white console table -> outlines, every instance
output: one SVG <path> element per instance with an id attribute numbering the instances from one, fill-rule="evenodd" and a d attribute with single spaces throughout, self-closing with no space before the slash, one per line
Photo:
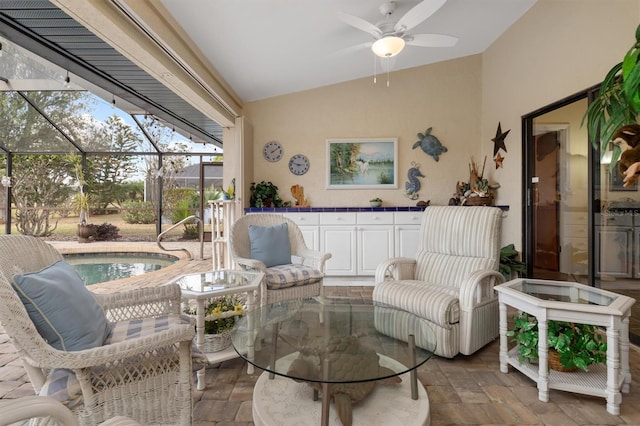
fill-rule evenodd
<path id="1" fill-rule="evenodd" d="M 628 393 L 631 380 L 629 365 L 629 322 L 630 310 L 636 299 L 573 282 L 552 281 L 531 279 L 517 279 L 494 287 L 499 294 L 500 326 L 500 371 L 507 374 L 509 364 L 538 383 L 539 400 L 546 402 L 549 400 L 549 389 L 554 389 L 603 397 L 607 400 L 607 412 L 616 415 L 620 415 L 621 392 Z M 569 372 L 549 371 L 547 353 L 547 322 L 553 320 L 597 325 L 605 328 L 607 341 L 606 365 L 591 365 L 588 372 Z M 538 321 L 539 338 L 538 349 L 538 366 L 519 361 L 517 346 L 509 350 L 507 332 L 507 305 L 535 316 Z"/>

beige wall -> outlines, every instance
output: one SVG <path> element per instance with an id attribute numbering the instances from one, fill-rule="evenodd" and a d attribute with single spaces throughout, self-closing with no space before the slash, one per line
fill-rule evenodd
<path id="1" fill-rule="evenodd" d="M 245 104 L 245 112 L 252 122 L 254 130 L 254 177 L 255 181 L 270 180 L 277 185 L 284 200 L 292 200 L 289 188 L 294 184 L 301 184 L 312 206 L 320 207 L 337 206 L 368 206 L 368 200 L 377 196 L 383 199 L 385 206 L 412 206 L 416 203 L 403 195 L 407 172 L 413 160 L 418 163 L 425 178 L 421 178 L 420 200 L 430 200 L 434 204 L 446 204 L 454 191 L 456 182 L 468 179 L 468 163 L 471 154 L 477 154 L 480 128 L 481 80 L 481 57 L 477 55 L 447 62 L 391 73 L 390 87 L 386 88 L 386 75 L 379 75 L 375 86 L 371 77 L 317 89 Z M 398 138 L 398 189 L 372 190 L 326 190 L 326 138 L 376 138 L 380 137 Z M 424 132 L 429 127 L 433 127 L 432 132 L 448 150 L 437 162 L 421 150 L 412 148 L 419 132 Z M 310 171 L 301 177 L 295 176 L 288 171 L 288 159 L 297 152 L 306 155 L 311 161 Z M 271 139 L 281 142 L 285 151 L 284 159 L 275 163 L 269 163 L 262 158 L 262 146 Z"/>
<path id="2" fill-rule="evenodd" d="M 502 122 L 502 129 L 512 129 L 506 141 L 508 151 L 503 167 L 494 172 L 493 176 L 501 185 L 497 202 L 510 205 L 510 211 L 503 225 L 503 242 L 514 242 L 519 249 L 522 241 L 521 169 L 522 158 L 521 117 L 542 107 L 599 83 L 614 64 L 620 61 L 634 40 L 635 29 L 640 19 L 640 0 L 539 0 L 536 4 L 483 54 L 482 85 L 483 89 L 481 146 L 484 152 L 492 154 L 493 145 L 489 140 L 494 136 L 498 121 Z"/>
<path id="3" fill-rule="evenodd" d="M 540 0 L 483 54 L 391 73 L 390 88 L 386 87 L 384 76 L 379 76 L 377 86 L 368 78 L 246 104 L 244 112 L 254 126 L 254 180 L 273 180 L 285 200 L 292 199 L 288 188 L 295 183 L 303 185 L 312 206 L 364 206 L 371 197 L 379 196 L 389 205 L 414 205 L 402 194 L 407 171 L 413 161 L 420 163 L 424 175 L 420 198 L 436 204 L 446 204 L 454 190 L 457 180 L 468 180 L 468 164 L 472 154 L 479 163 L 487 155 L 487 174 L 491 182 L 500 182 L 496 203 L 511 206 L 503 227 L 503 242 L 521 245 L 521 166 L 522 158 L 521 117 L 551 103 L 599 83 L 630 46 L 640 17 L 640 0 Z M 399 188 L 395 190 L 326 190 L 325 139 L 337 137 L 397 137 L 399 141 Z M 412 150 L 417 134 L 432 126 L 434 133 L 448 149 L 437 162 L 420 150 Z M 512 130 L 506 139 L 507 152 L 503 168 L 496 170 L 492 161 L 493 141 L 499 121 L 503 131 Z M 262 147 L 267 141 L 276 139 L 285 147 L 285 158 L 277 163 L 268 163 L 262 159 Z M 287 161 L 295 153 L 306 154 L 311 160 L 311 170 L 299 178 L 288 172 Z"/>

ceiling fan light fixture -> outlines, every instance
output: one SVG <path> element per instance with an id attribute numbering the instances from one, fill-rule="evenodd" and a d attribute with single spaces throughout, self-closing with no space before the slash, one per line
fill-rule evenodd
<path id="1" fill-rule="evenodd" d="M 402 51 L 405 45 L 405 41 L 400 37 L 390 35 L 381 38 L 375 41 L 372 46 L 372 50 L 377 56 L 385 58 L 392 57 L 396 55 Z"/>

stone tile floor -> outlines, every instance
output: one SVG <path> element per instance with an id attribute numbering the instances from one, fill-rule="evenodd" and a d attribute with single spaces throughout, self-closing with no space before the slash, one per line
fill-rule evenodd
<path id="1" fill-rule="evenodd" d="M 615 416 L 607 413 L 604 398 L 581 395 L 554 390 L 550 390 L 550 403 L 538 401 L 536 385 L 524 375 L 512 369 L 507 375 L 499 372 L 498 345 L 497 340 L 471 356 L 458 356 L 453 359 L 433 358 L 418 369 L 419 380 L 428 392 L 431 408 L 431 426 L 453 425 L 640 425 L 640 350 L 633 345 L 630 352 L 631 367 L 633 379 L 630 394 L 623 394 L 620 416 Z M 260 372 L 248 376 L 245 362 L 238 358 L 207 368 L 206 389 L 202 391 L 194 390 L 194 425 L 229 426 L 252 425 L 252 390 Z M 33 390 L 18 359 L 12 344 L 0 324 L 0 398 L 14 398 L 33 394 Z M 325 294 L 370 299 L 372 287 L 355 280 L 351 285 L 327 286 Z M 182 273 L 206 269 L 211 265 L 205 254 L 205 261 L 193 261 L 183 267 Z"/>

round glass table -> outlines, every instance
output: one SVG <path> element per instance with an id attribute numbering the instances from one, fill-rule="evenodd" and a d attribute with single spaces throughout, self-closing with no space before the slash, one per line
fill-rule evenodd
<path id="1" fill-rule="evenodd" d="M 254 389 L 253 412 L 255 424 L 310 423 L 313 417 L 318 417 L 321 425 L 328 425 L 331 417 L 344 423 L 351 418 L 354 424 L 413 424 L 429 424 L 429 401 L 423 386 L 418 386 L 416 369 L 433 355 L 436 345 L 435 334 L 427 322 L 413 314 L 390 306 L 355 299 L 331 297 L 315 297 L 274 303 L 249 312 L 237 322 L 232 333 L 232 345 L 249 363 L 265 371 L 258 380 Z M 331 414 L 330 401 L 334 400 L 335 412 Z M 409 381 L 398 377 L 409 372 Z M 313 403 L 322 395 L 322 404 Z"/>

